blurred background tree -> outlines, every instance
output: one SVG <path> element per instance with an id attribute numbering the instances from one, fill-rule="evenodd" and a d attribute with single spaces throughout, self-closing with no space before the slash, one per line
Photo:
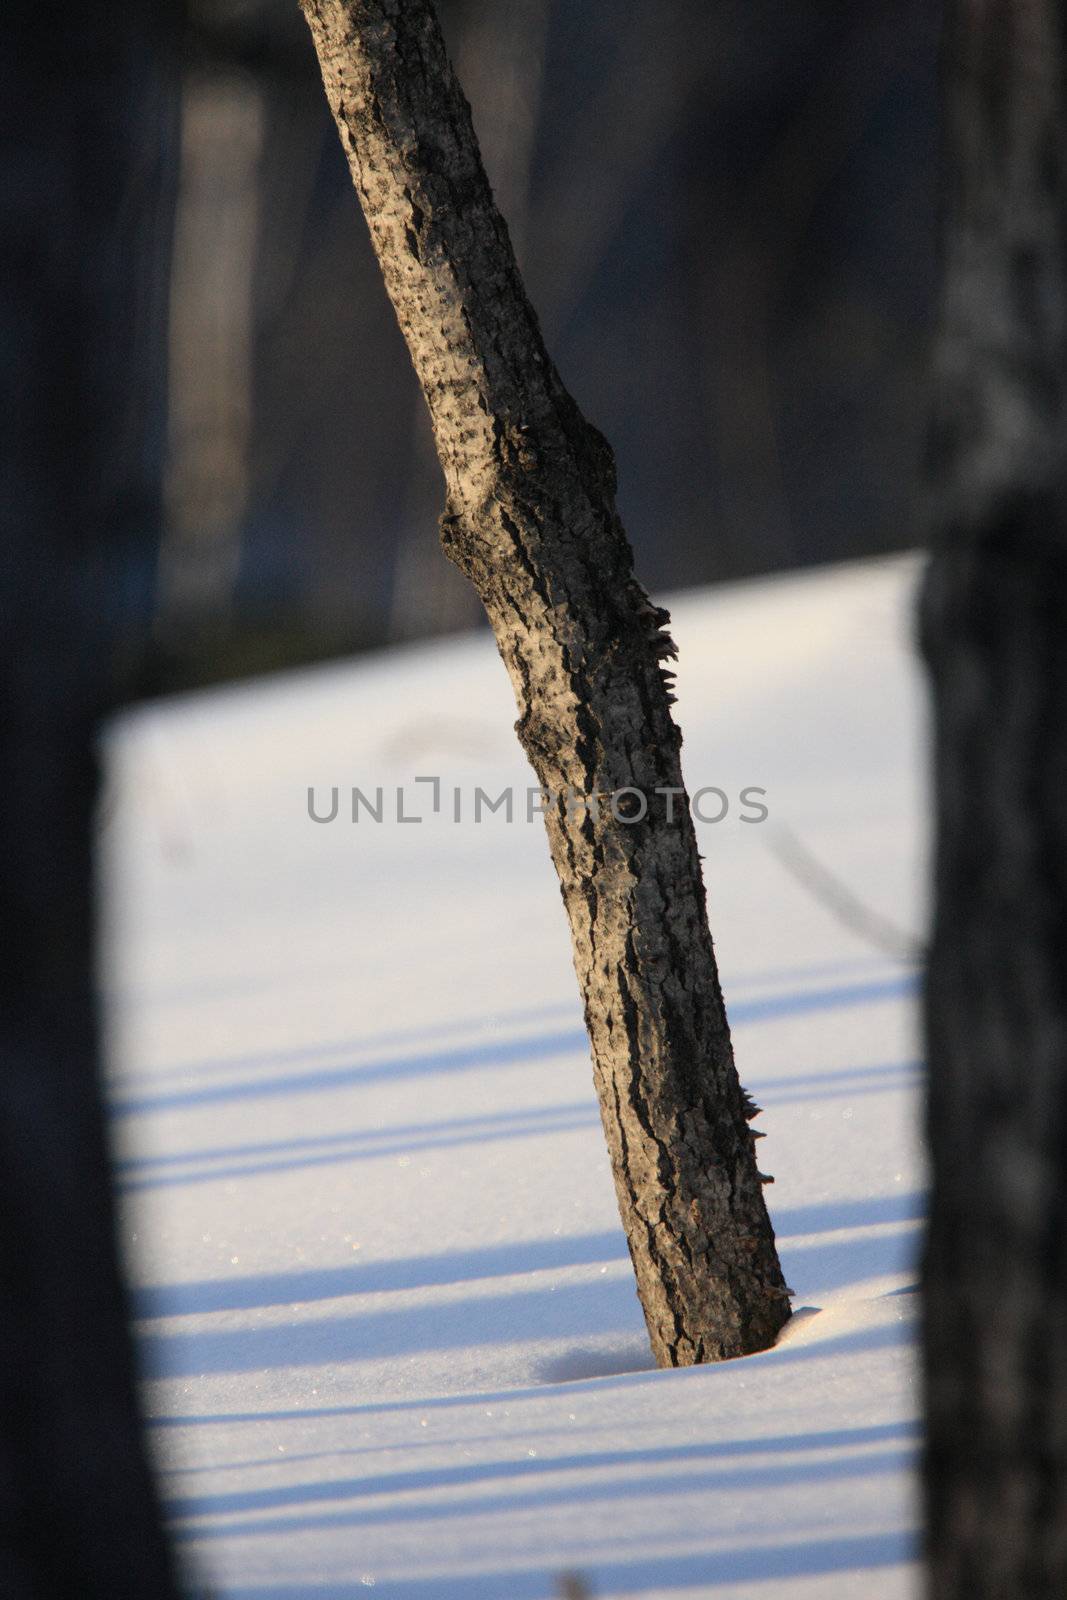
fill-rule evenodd
<path id="1" fill-rule="evenodd" d="M 118 8 L 13 8 L 0 35 L 0 316 L 6 396 L 0 555 L 0 758 L 5 781 L 0 880 L 0 1593 L 8 1600 L 169 1600 L 178 1594 L 142 1435 L 127 1298 L 121 1280 L 100 1074 L 95 942 L 96 733 L 114 693 L 113 653 L 118 630 L 147 598 L 130 587 L 158 530 L 164 409 L 162 347 L 173 193 L 174 20 L 166 0 L 132 0 Z"/>
<path id="2" fill-rule="evenodd" d="M 798 0 L 787 8 L 762 0 L 664 0 L 653 9 L 559 0 L 443 0 L 442 20 L 527 283 L 566 382 L 618 450 L 621 504 L 643 581 L 657 591 L 896 549 L 915 542 L 911 500 L 924 416 L 923 369 L 934 294 L 937 9 L 917 1 Z M 141 551 L 129 619 L 134 639 L 151 630 L 150 683 L 170 687 L 473 626 L 481 609 L 436 546 L 442 488 L 423 407 L 356 208 L 301 17 L 289 0 L 188 0 L 184 33 L 178 205 L 169 304 L 169 450 L 163 542 Z"/>

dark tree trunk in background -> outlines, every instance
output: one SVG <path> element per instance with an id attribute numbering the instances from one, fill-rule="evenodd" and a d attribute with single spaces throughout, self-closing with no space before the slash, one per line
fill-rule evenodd
<path id="1" fill-rule="evenodd" d="M 4 786 L 0 876 L 0 1593 L 8 1600 L 165 1600 L 176 1591 L 141 1437 L 124 1290 L 120 1280 L 99 1085 L 92 960 L 91 832 L 95 798 L 93 731 L 110 687 L 117 600 L 131 550 L 145 547 L 158 517 L 158 398 L 144 381 L 152 366 L 151 332 L 161 328 L 161 283 L 150 267 L 152 220 L 161 217 L 160 166 L 166 97 L 157 73 L 162 6 L 132 3 L 114 7 L 16 8 L 5 19 L 0 85 L 3 156 L 0 160 L 0 304 L 8 401 L 0 498 L 0 756 Z"/>
<path id="2" fill-rule="evenodd" d="M 947 19 L 945 300 L 937 354 L 938 393 L 932 459 L 935 551 L 922 598 L 922 634 L 935 697 L 937 818 L 936 917 L 926 999 L 933 1196 L 924 1267 L 927 1446 L 925 1473 L 930 1595 L 938 1600 L 1061 1600 L 1067 1592 L 1067 455 L 1065 307 L 1067 212 L 1065 170 L 1063 6 L 1051 0 L 952 0 Z"/>
<path id="3" fill-rule="evenodd" d="M 327 91 L 387 285 L 429 407 L 448 494 L 441 535 L 447 553 L 473 582 L 488 612 L 519 706 L 518 737 L 543 787 L 556 795 L 600 796 L 597 810 L 557 803 L 545 819 L 566 906 L 619 1203 L 656 1359 L 667 1366 L 738 1356 L 771 1344 L 790 1311 L 754 1156 L 753 1109 L 738 1082 L 708 926 L 700 864 L 684 794 L 665 663 L 674 652 L 665 623 L 632 576 L 631 551 L 615 510 L 613 454 L 579 413 L 548 357 L 483 170 L 467 104 L 452 72 L 429 0 L 304 0 Z"/>

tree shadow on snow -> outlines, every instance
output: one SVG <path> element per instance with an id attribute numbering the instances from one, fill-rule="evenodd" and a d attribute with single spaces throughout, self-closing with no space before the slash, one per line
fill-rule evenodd
<path id="1" fill-rule="evenodd" d="M 538 1107 L 530 1107 L 429 1123 L 410 1123 L 381 1128 L 361 1127 L 347 1131 L 124 1158 L 115 1165 L 122 1192 L 179 1187 L 334 1165 L 352 1165 L 360 1161 L 482 1143 L 600 1127 L 596 1104 L 591 1091 L 588 1100 Z"/>
<path id="2" fill-rule="evenodd" d="M 138 1296 L 138 1313 L 144 1320 L 233 1311 L 291 1307 L 292 1313 L 284 1322 L 247 1328 L 144 1330 L 141 1339 L 142 1357 L 153 1376 L 180 1376 L 357 1361 L 402 1353 L 544 1340 L 574 1340 L 572 1349 L 554 1352 L 541 1369 L 544 1382 L 556 1383 L 644 1370 L 649 1364 L 646 1338 L 622 1231 L 618 1228 L 577 1236 L 557 1236 L 440 1254 L 165 1286 Z M 903 1194 L 822 1206 L 787 1208 L 775 1216 L 786 1275 L 802 1300 L 819 1298 L 826 1292 L 913 1269 L 916 1234 L 911 1224 L 921 1213 L 921 1195 Z M 357 1296 L 471 1285 L 463 1298 L 401 1308 L 359 1308 Z M 531 1275 L 596 1264 L 608 1269 L 594 1281 L 552 1283 Z M 791 1248 L 790 1236 L 849 1229 L 853 1237 Z M 300 1315 L 309 1305 L 357 1298 L 357 1305 L 338 1314 Z M 473 1286 L 501 1277 L 515 1280 L 508 1289 L 489 1294 Z M 892 1232 L 869 1234 L 863 1229 L 898 1223 Z M 774 1352 L 781 1361 L 794 1347 Z"/>
<path id="3" fill-rule="evenodd" d="M 301 1305 L 343 1297 L 387 1291 L 406 1291 L 599 1263 L 630 1263 L 621 1226 L 610 1230 L 578 1236 L 560 1236 L 477 1247 L 469 1250 L 365 1262 L 356 1260 L 339 1266 L 167 1285 L 137 1294 L 137 1315 L 144 1319 L 232 1310 Z M 479 1300 L 471 1302 L 471 1320 L 478 1317 Z"/>
<path id="4" fill-rule="evenodd" d="M 492 1514 L 498 1511 L 543 1509 L 556 1505 L 708 1492 L 717 1488 L 767 1490 L 799 1484 L 823 1484 L 869 1476 L 896 1476 L 913 1468 L 918 1431 L 913 1423 L 904 1422 L 784 1437 L 540 1456 L 384 1473 L 171 1498 L 166 1502 L 169 1517 L 198 1525 L 177 1528 L 182 1539 L 251 1536 L 295 1530 L 322 1530 L 369 1523 L 379 1526 Z M 825 1452 L 820 1459 L 790 1460 L 791 1455 Z M 485 1491 L 456 1500 L 457 1488 Z M 770 1458 L 750 1464 L 743 1458 L 753 1455 Z M 310 1507 L 304 1515 L 292 1516 L 293 1507 Z M 272 1510 L 286 1513 L 281 1518 L 261 1515 Z M 226 1516 L 225 1524 L 202 1521 Z"/>
<path id="5" fill-rule="evenodd" d="M 486 1067 L 506 1067 L 559 1054 L 588 1054 L 588 1038 L 583 1028 L 572 1025 L 518 1038 L 485 1038 L 444 1049 L 423 1049 L 385 1059 L 351 1060 L 298 1072 L 268 1072 L 236 1082 L 186 1086 L 117 1097 L 111 1106 L 113 1117 L 330 1091 L 339 1088 Z M 730 1023 L 735 1027 L 809 1014 L 910 998 L 917 987 L 913 973 L 902 972 L 883 978 L 816 989 L 793 990 L 737 1001 L 729 1007 Z M 232 1065 L 242 1069 L 305 1062 L 346 1049 L 344 1042 L 236 1059 Z M 358 1041 L 352 1041 L 350 1051 L 366 1047 Z M 782 1090 L 793 1091 L 793 1084 L 784 1081 Z"/>
<path id="6" fill-rule="evenodd" d="M 917 1535 L 906 1532 L 788 1541 L 746 1549 L 628 1560 L 581 1562 L 583 1575 L 590 1583 L 592 1595 L 621 1592 L 636 1595 L 648 1590 L 659 1594 L 671 1589 L 718 1589 L 746 1582 L 794 1579 L 892 1567 L 918 1561 Z M 559 1591 L 556 1571 L 543 1567 L 454 1573 L 447 1576 L 411 1579 L 382 1577 L 376 1582 L 390 1600 L 479 1600 L 543 1600 Z M 358 1583 L 228 1588 L 226 1600 L 354 1600 L 368 1591 Z"/>

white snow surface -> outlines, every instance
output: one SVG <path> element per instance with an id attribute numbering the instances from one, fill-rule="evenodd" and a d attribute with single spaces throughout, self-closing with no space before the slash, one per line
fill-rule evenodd
<path id="1" fill-rule="evenodd" d="M 672 606 L 689 789 L 719 786 L 732 802 L 723 821 L 699 825 L 716 944 L 742 1079 L 761 1105 L 769 1201 L 796 1314 L 775 1350 L 723 1365 L 661 1373 L 652 1366 L 600 1130 L 562 907 L 540 820 L 524 819 L 531 774 L 516 743 L 511 687 L 487 632 L 131 710 L 108 733 L 101 875 L 113 1126 L 151 1432 L 175 1540 L 189 1571 L 227 1600 L 324 1600 L 373 1592 L 403 1600 L 546 1600 L 557 1595 L 897 1600 L 916 1591 L 916 1260 L 922 1203 L 914 967 L 858 930 L 774 848 L 784 826 L 870 910 L 921 942 L 924 922 L 924 694 L 912 647 L 915 558 L 897 558 L 684 595 Z M 519 814 L 470 817 L 476 785 L 494 796 L 512 784 Z M 384 820 L 349 820 L 351 786 L 383 791 Z M 766 789 L 767 821 L 743 822 L 737 796 L 745 786 Z M 308 786 L 322 815 L 337 784 L 341 811 L 329 825 L 309 819 Z M 396 786 L 422 823 L 396 821 Z"/>

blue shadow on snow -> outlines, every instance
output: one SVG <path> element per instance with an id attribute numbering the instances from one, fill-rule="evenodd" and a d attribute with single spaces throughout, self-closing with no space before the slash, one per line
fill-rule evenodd
<path id="1" fill-rule="evenodd" d="M 584 1030 L 572 1027 L 510 1040 L 495 1040 L 382 1060 L 344 1064 L 301 1073 L 264 1077 L 237 1083 L 211 1085 L 117 1099 L 112 1104 L 112 1115 L 123 1116 L 251 1099 L 322 1092 L 349 1085 L 355 1086 L 383 1080 L 393 1081 L 435 1073 L 512 1065 L 576 1051 L 587 1052 L 588 1042 Z M 736 1026 L 823 1011 L 912 997 L 918 988 L 914 973 L 899 973 L 890 978 L 875 981 L 769 995 L 732 1005 L 729 1010 L 731 1024 Z"/>

